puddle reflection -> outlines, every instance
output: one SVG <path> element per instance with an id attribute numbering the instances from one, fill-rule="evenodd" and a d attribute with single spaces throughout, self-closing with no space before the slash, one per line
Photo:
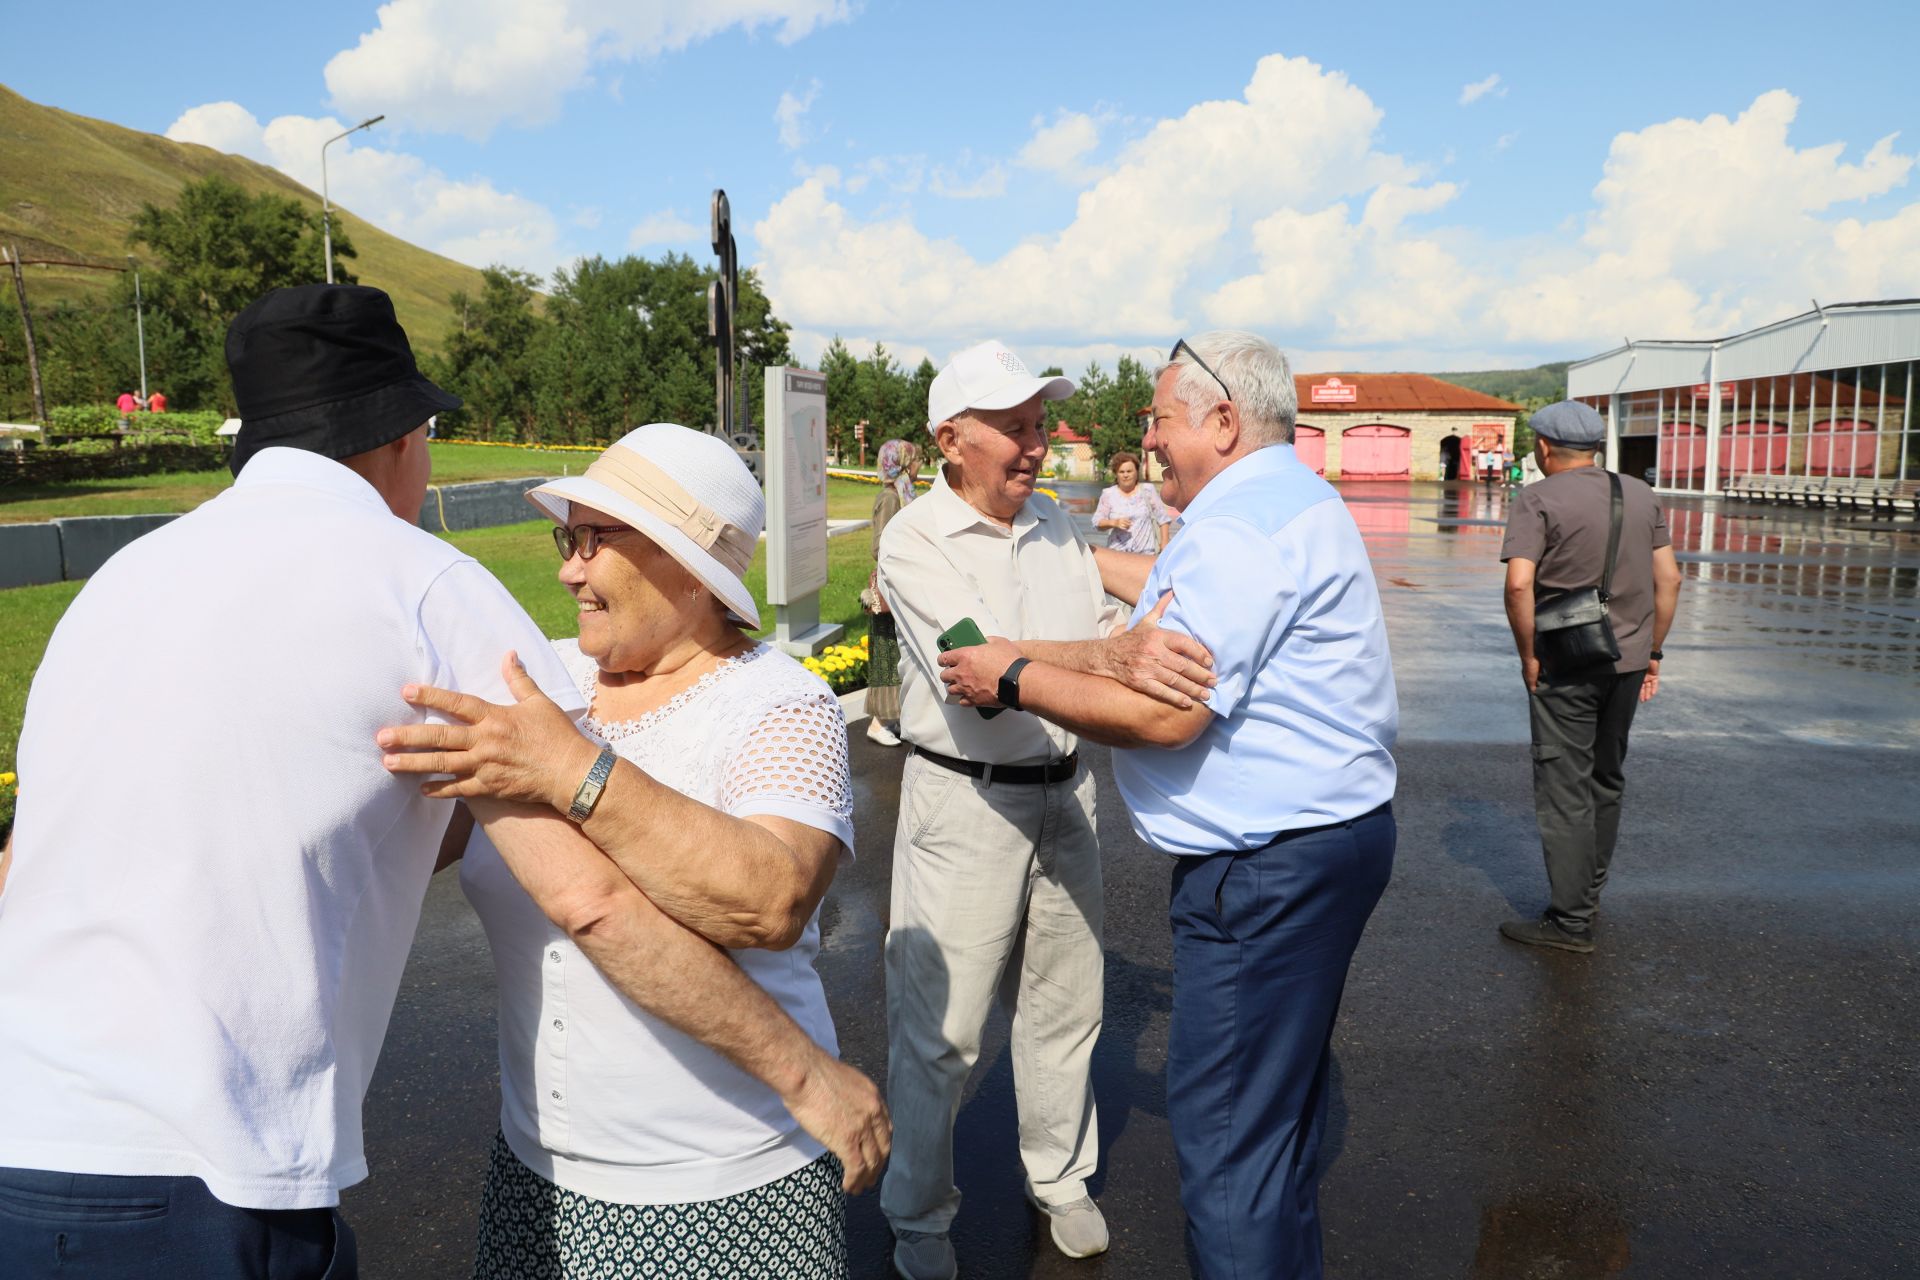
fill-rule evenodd
<path id="1" fill-rule="evenodd" d="M 1766 647 L 1800 652 L 1832 665 L 1860 671 L 1920 675 L 1920 522 L 1888 522 L 1850 513 L 1748 505 L 1662 495 L 1661 502 L 1687 582 L 1674 640 L 1720 647 Z M 1367 482 L 1337 485 L 1365 538 L 1382 582 L 1442 582 L 1456 590 L 1480 591 L 1500 572 L 1498 549 L 1512 497 L 1519 491 L 1465 484 Z M 1438 536 L 1429 541 L 1417 536 L 1430 530 Z"/>
<path id="2" fill-rule="evenodd" d="M 1569 1195 L 1535 1191 L 1482 1210 L 1479 1239 L 1471 1275 L 1478 1280 L 1598 1280 L 1626 1273 L 1631 1257 L 1627 1227 L 1612 1208 Z"/>

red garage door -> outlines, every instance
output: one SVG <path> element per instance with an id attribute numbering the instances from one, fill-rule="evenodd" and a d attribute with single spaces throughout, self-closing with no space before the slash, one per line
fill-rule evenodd
<path id="1" fill-rule="evenodd" d="M 1341 475 L 1343 479 L 1410 479 L 1411 463 L 1410 429 L 1380 424 L 1351 427 L 1342 434 L 1342 456 Z"/>
<path id="2" fill-rule="evenodd" d="M 1698 487 L 1703 482 L 1707 460 L 1704 427 L 1688 422 L 1671 421 L 1660 424 L 1659 432 L 1659 479 L 1663 485 L 1671 487 Z"/>
<path id="3" fill-rule="evenodd" d="M 1325 435 L 1323 429 L 1304 425 L 1296 425 L 1294 445 L 1298 458 L 1317 473 L 1325 475 Z"/>
<path id="4" fill-rule="evenodd" d="M 1722 480 L 1745 475 L 1785 475 L 1788 470 L 1788 443 L 1785 424 L 1757 421 L 1730 424 L 1720 442 L 1720 467 Z"/>
<path id="5" fill-rule="evenodd" d="M 1843 419 L 1818 421 L 1813 424 L 1809 464 L 1810 473 L 1817 476 L 1868 477 L 1875 475 L 1879 441 L 1874 422 Z"/>

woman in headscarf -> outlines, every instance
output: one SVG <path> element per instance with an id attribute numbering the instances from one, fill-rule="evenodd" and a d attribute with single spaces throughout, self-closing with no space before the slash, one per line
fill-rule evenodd
<path id="1" fill-rule="evenodd" d="M 870 616 L 868 678 L 865 708 L 869 717 L 867 737 L 877 744 L 890 747 L 901 744 L 897 733 L 900 711 L 899 647 L 895 621 L 871 573 L 869 584 L 861 600 Z M 877 463 L 881 484 L 872 512 L 871 544 L 876 558 L 886 523 L 915 497 L 914 481 L 921 466 L 921 454 L 916 444 L 896 438 L 882 444 Z"/>

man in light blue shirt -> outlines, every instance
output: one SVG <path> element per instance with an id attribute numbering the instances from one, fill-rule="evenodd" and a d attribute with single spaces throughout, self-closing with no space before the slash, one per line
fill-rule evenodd
<path id="1" fill-rule="evenodd" d="M 1186 685 L 1187 705 L 1154 700 L 1109 678 L 1112 642 L 988 644 L 942 656 L 950 698 L 969 706 L 1013 705 L 1115 747 L 1114 772 L 1140 838 L 1175 857 L 1170 915 L 1175 945 L 1174 1004 L 1168 1056 L 1168 1098 L 1188 1219 L 1188 1255 L 1197 1276 L 1317 1277 L 1322 1273 L 1317 1191 L 1328 1098 L 1331 1035 L 1350 959 L 1392 870 L 1397 701 L 1378 593 L 1361 535 L 1335 490 L 1295 457 L 1291 442 L 1298 399 L 1284 355 L 1256 335 L 1219 331 L 1179 343 L 1158 376 L 1147 443 L 1167 470 L 1161 494 L 1183 510 L 1184 527 L 1158 558 L 1100 556 L 1107 589 L 1136 601 L 1135 622 L 1192 636 L 1212 653 L 1212 690 Z"/>

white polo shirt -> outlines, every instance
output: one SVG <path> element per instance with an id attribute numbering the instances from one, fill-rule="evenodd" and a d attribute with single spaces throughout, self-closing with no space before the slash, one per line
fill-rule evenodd
<path id="1" fill-rule="evenodd" d="M 988 720 L 974 708 L 948 704 L 939 676 L 937 636 L 965 618 L 972 618 L 984 637 L 1070 641 L 1102 637 L 1123 620 L 1122 609 L 1105 596 L 1093 554 L 1078 535 L 1068 514 L 1043 493 L 1030 497 L 1007 528 L 968 505 L 950 486 L 943 470 L 927 493 L 906 506 L 888 522 L 876 556 L 879 587 L 895 617 L 901 647 L 902 737 L 910 743 L 944 755 L 999 765 L 1034 764 L 1059 759 L 1078 749 L 1077 735 L 1028 713 L 1006 710 Z"/>
<path id="2" fill-rule="evenodd" d="M 0 1165 L 89 1174 L 198 1176 L 225 1203 L 269 1210 L 328 1206 L 365 1174 L 360 1113 L 452 802 L 421 797 L 416 779 L 388 776 L 373 738 L 380 726 L 419 718 L 399 699 L 402 685 L 417 680 L 507 702 L 500 659 L 516 648 L 534 679 L 563 709 L 585 711 L 577 688 L 531 621 L 487 570 L 442 541 L 394 517 L 371 486 L 344 466 L 306 451 L 271 447 L 251 458 L 231 489 L 115 555 L 77 596 L 56 629 L 32 686 L 18 755 L 21 784 L 12 868 L 0 902 Z"/>

